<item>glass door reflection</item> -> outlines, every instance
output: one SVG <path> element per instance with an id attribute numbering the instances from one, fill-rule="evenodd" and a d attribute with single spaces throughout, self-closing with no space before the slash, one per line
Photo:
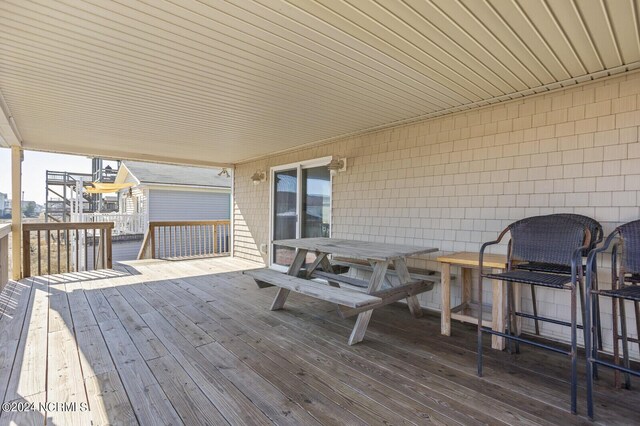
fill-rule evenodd
<path id="1" fill-rule="evenodd" d="M 274 191 L 273 202 L 274 209 L 273 214 L 273 240 L 288 239 L 297 239 L 298 215 L 298 169 L 291 169 L 293 170 L 278 171 L 274 173 L 273 188 Z M 292 263 L 295 254 L 295 250 L 290 248 L 274 245 L 272 262 L 277 265 L 288 266 Z"/>

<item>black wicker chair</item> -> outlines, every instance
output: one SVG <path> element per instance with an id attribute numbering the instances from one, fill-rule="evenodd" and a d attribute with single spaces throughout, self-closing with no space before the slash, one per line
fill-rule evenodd
<path id="1" fill-rule="evenodd" d="M 635 309 L 636 329 L 640 331 L 640 219 L 620 226 L 609 235 L 602 247 L 591 251 L 588 257 L 587 270 L 587 294 L 586 328 L 591 331 L 588 333 L 585 348 L 592 348 L 587 357 L 587 401 L 589 418 L 593 418 L 593 380 L 596 374 L 596 367 L 600 365 L 616 369 L 616 382 L 618 382 L 619 372 L 625 373 L 625 387 L 630 388 L 630 375 L 640 376 L 640 370 L 634 370 L 630 368 L 629 354 L 629 341 L 636 343 L 640 346 L 640 339 L 628 337 L 625 310 L 625 300 L 632 301 Z M 598 349 L 592 320 L 598 322 L 591 310 L 593 306 L 592 301 L 599 296 L 610 297 L 612 301 L 613 333 L 614 363 L 598 358 Z M 595 273 L 597 254 L 606 251 L 613 244 L 611 256 L 612 288 L 605 290 L 598 289 L 591 285 L 591 275 Z M 622 342 L 623 362 L 620 366 L 619 342 Z M 620 322 L 620 333 L 618 329 L 618 311 Z"/>
<path id="2" fill-rule="evenodd" d="M 491 245 L 498 244 L 508 231 L 511 235 L 508 252 L 508 270 L 503 273 L 479 274 L 478 293 L 479 308 L 478 327 L 478 375 L 482 377 L 482 332 L 505 337 L 509 343 L 513 340 L 517 343 L 524 343 L 567 355 L 571 360 L 571 411 L 576 414 L 577 390 L 577 296 L 578 282 L 583 279 L 582 268 L 582 254 L 589 246 L 591 239 L 591 233 L 585 225 L 571 218 L 553 215 L 531 217 L 513 223 L 503 230 L 496 240 L 483 244 L 480 251 L 479 262 L 480 270 L 483 271 L 483 258 L 485 250 Z M 571 291 L 571 319 L 569 323 L 558 319 L 536 317 L 540 320 L 571 327 L 571 349 L 567 351 L 562 348 L 527 339 L 512 333 L 515 322 L 513 292 L 513 283 L 524 284 Z M 508 316 L 506 332 L 496 331 L 482 325 L 482 306 L 483 278 L 498 280 L 507 282 L 507 304 Z M 521 263 L 554 265 L 564 268 L 570 268 L 571 274 L 518 269 L 513 266 Z"/>
<path id="3" fill-rule="evenodd" d="M 565 217 L 577 221 L 589 229 L 591 236 L 588 249 L 584 250 L 582 256 L 586 258 L 589 252 L 602 242 L 604 236 L 601 224 L 597 221 L 587 216 L 568 213 L 557 213 L 549 216 Z M 570 266 L 536 262 L 525 262 L 514 266 L 514 268 L 532 271 L 556 273 L 560 274 L 571 275 L 571 270 Z M 536 335 L 540 334 L 536 294 L 535 289 L 535 285 L 530 285 L 533 309 L 533 313 Z M 581 285 L 582 281 L 579 281 L 580 285 L 579 294 L 580 294 L 582 310 L 582 324 L 585 325 L 585 312 L 584 308 L 585 296 L 585 292 Z M 597 328 L 598 332 L 597 339 L 598 347 L 602 350 L 602 338 L 601 329 L 598 322 Z M 600 318 L 598 301 L 594 299 L 594 307 L 596 318 Z M 597 274 L 594 274 L 595 281 L 594 288 L 597 288 Z"/>

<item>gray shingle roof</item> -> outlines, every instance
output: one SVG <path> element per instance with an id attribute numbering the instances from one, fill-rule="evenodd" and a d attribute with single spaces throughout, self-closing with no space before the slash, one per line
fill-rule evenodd
<path id="1" fill-rule="evenodd" d="M 149 184 L 170 185 L 183 185 L 207 187 L 212 187 L 231 188 L 231 179 L 223 176 L 217 176 L 221 169 L 215 168 L 209 168 L 149 163 L 130 161 L 123 161 L 127 168 L 141 183 Z"/>

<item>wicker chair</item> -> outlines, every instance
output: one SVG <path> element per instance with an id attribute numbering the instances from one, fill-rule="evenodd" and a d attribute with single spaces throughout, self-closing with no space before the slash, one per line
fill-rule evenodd
<path id="1" fill-rule="evenodd" d="M 554 216 L 568 218 L 578 222 L 589 229 L 591 235 L 591 239 L 589 243 L 589 248 L 582 253 L 582 257 L 587 257 L 589 252 L 602 242 L 604 236 L 601 224 L 597 221 L 587 216 L 567 213 L 549 215 Z M 572 275 L 570 266 L 535 262 L 525 262 L 514 266 L 514 268 L 532 271 L 556 273 L 568 275 Z M 537 302 L 535 289 L 535 285 L 530 286 L 533 309 L 533 317 L 538 317 Z M 582 281 L 579 281 L 580 285 L 579 293 L 581 300 L 581 306 L 584 307 L 585 297 L 585 292 L 582 286 Z M 598 334 L 597 339 L 598 347 L 602 350 L 602 336 L 598 320 L 597 325 Z M 596 318 L 600 319 L 598 299 L 594 299 L 594 307 Z M 536 335 L 540 335 L 539 323 L 539 319 L 534 318 L 535 330 Z M 585 310 L 582 308 L 582 324 L 585 325 Z M 594 288 L 597 288 L 597 274 L 594 274 L 595 281 Z"/>
<path id="2" fill-rule="evenodd" d="M 483 244 L 480 251 L 479 262 L 480 270 L 483 271 L 483 256 L 487 247 L 499 243 L 508 231 L 511 235 L 508 252 L 508 270 L 503 273 L 479 274 L 478 297 L 479 304 L 478 331 L 478 375 L 482 377 L 482 333 L 485 332 L 506 338 L 508 342 L 524 343 L 567 355 L 571 360 L 571 411 L 576 414 L 577 390 L 577 291 L 579 281 L 583 279 L 582 268 L 582 253 L 590 246 L 591 234 L 587 226 L 573 219 L 556 215 L 531 217 L 513 223 L 503 230 L 496 240 Z M 515 322 L 513 288 L 514 283 L 531 285 L 571 291 L 571 320 L 568 322 L 557 319 L 537 317 L 541 321 L 550 322 L 571 327 L 571 349 L 568 351 L 562 348 L 527 339 L 512 333 Z M 508 316 L 506 332 L 496 331 L 482 326 L 482 294 L 484 278 L 507 282 L 507 306 Z M 518 269 L 513 266 L 521 263 L 554 265 L 564 268 L 570 268 L 571 274 L 543 271 Z"/>
<path id="3" fill-rule="evenodd" d="M 589 418 L 593 418 L 593 380 L 596 374 L 596 367 L 600 365 L 616 369 L 616 386 L 619 380 L 619 372 L 623 372 L 625 377 L 625 387 L 630 388 L 630 375 L 640 376 L 640 370 L 631 370 L 629 358 L 629 342 L 637 343 L 640 349 L 640 339 L 628 337 L 625 310 L 625 300 L 633 301 L 635 310 L 636 330 L 640 330 L 640 219 L 620 226 L 609 235 L 602 247 L 591 251 L 588 257 L 587 270 L 587 294 L 586 328 L 592 332 L 587 333 L 586 348 L 592 348 L 587 357 L 587 400 Z M 614 363 L 609 362 L 598 358 L 598 349 L 592 321 L 597 321 L 591 310 L 593 306 L 592 302 L 594 298 L 599 296 L 610 297 L 612 302 Z M 601 290 L 591 285 L 591 275 L 595 273 L 597 254 L 606 251 L 612 244 L 611 265 L 612 289 Z M 622 342 L 623 359 L 622 366 L 620 362 L 619 343 Z M 618 328 L 618 312 L 619 314 L 620 332 Z"/>

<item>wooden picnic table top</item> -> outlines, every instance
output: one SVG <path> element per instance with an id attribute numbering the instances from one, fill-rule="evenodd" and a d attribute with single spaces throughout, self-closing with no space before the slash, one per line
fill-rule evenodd
<path id="1" fill-rule="evenodd" d="M 307 238 L 280 240 L 273 241 L 277 245 L 299 249 L 360 259 L 379 261 L 391 261 L 402 258 L 438 251 L 438 248 L 383 243 L 333 238 L 320 238 Z"/>

